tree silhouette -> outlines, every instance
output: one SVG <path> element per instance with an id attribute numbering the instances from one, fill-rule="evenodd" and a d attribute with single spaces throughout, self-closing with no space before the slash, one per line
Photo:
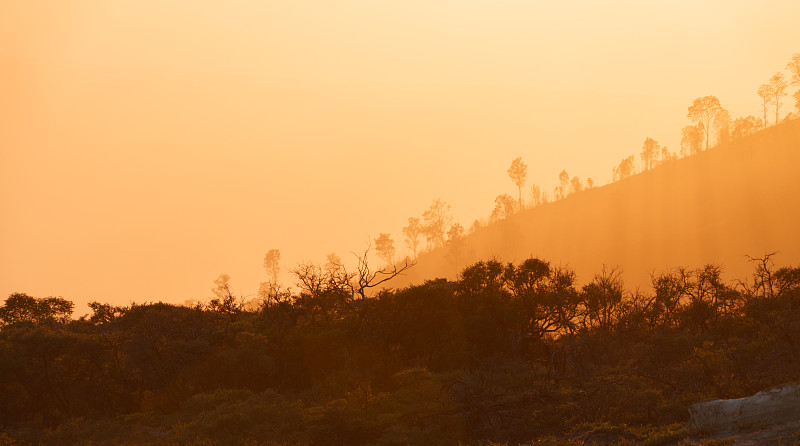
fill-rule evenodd
<path id="1" fill-rule="evenodd" d="M 235 297 L 230 285 L 230 277 L 226 274 L 221 274 L 214 282 L 214 286 L 211 290 L 215 297 L 209 303 L 208 307 L 210 311 L 226 316 L 229 322 L 235 322 L 238 318 L 244 306 L 242 300 Z"/>
<path id="2" fill-rule="evenodd" d="M 795 53 L 792 57 L 786 67 L 790 74 L 791 78 L 790 83 L 795 86 L 800 87 L 800 53 Z M 796 101 L 795 107 L 797 111 L 800 112 L 800 89 L 793 95 Z"/>
<path id="3" fill-rule="evenodd" d="M 632 155 L 628 157 L 623 159 L 618 166 L 614 168 L 614 180 L 623 180 L 631 176 L 634 172 L 634 156 Z"/>
<path id="4" fill-rule="evenodd" d="M 559 185 L 555 189 L 556 200 L 561 199 L 566 197 L 570 180 L 570 178 L 566 170 L 562 170 L 559 175 Z"/>
<path id="5" fill-rule="evenodd" d="M 520 157 L 518 157 L 512 161 L 511 165 L 507 172 L 509 176 L 518 188 L 519 193 L 518 197 L 520 210 L 523 208 L 522 203 L 522 196 L 521 191 L 525 184 L 526 176 L 526 172 L 527 166 Z"/>
<path id="6" fill-rule="evenodd" d="M 641 157 L 643 164 L 644 170 L 649 170 L 653 168 L 657 161 L 661 148 L 659 143 L 652 138 L 648 137 L 644 141 L 641 152 Z"/>
<path id="7" fill-rule="evenodd" d="M 762 126 L 758 119 L 752 116 L 738 118 L 732 122 L 731 138 L 735 140 L 755 133 Z"/>
<path id="8" fill-rule="evenodd" d="M 582 311 L 583 325 L 589 328 L 595 328 L 605 331 L 609 331 L 618 313 L 617 309 L 622 304 L 624 289 L 620 268 L 608 268 L 604 266 L 601 273 L 595 275 L 592 281 L 584 286 L 582 290 L 584 298 Z"/>
<path id="9" fill-rule="evenodd" d="M 787 84 L 782 73 L 779 72 L 772 76 L 769 82 L 769 89 L 771 96 L 771 102 L 775 104 L 776 116 L 775 121 L 776 125 L 780 122 L 779 113 L 781 98 L 786 95 Z"/>
<path id="10" fill-rule="evenodd" d="M 406 246 L 412 251 L 413 259 L 417 258 L 420 239 L 423 231 L 419 218 L 412 217 L 408 219 L 408 225 L 402 228 L 402 231 L 406 238 Z"/>
<path id="11" fill-rule="evenodd" d="M 684 156 L 697 154 L 702 149 L 703 133 L 701 127 L 692 125 L 682 128 L 681 152 Z"/>
<path id="12" fill-rule="evenodd" d="M 792 85 L 796 85 L 800 86 L 800 53 L 795 53 L 790 60 L 786 67 L 789 72 L 791 77 L 791 81 Z"/>
<path id="13" fill-rule="evenodd" d="M 763 84 L 758 88 L 757 93 L 762 100 L 763 114 L 763 129 L 767 128 L 767 112 L 768 104 L 771 103 L 772 95 L 771 88 L 769 84 Z"/>
<path id="14" fill-rule="evenodd" d="M 574 176 L 570 181 L 570 193 L 573 194 L 581 192 L 583 190 L 583 186 L 579 177 L 578 176 Z"/>
<path id="15" fill-rule="evenodd" d="M 324 269 L 326 273 L 331 274 L 336 270 L 343 264 L 341 258 L 335 253 L 331 253 L 326 256 L 326 263 Z"/>
<path id="16" fill-rule="evenodd" d="M 267 301 L 277 299 L 279 292 L 279 288 L 278 279 L 280 271 L 280 250 L 276 249 L 270 249 L 266 254 L 264 259 L 263 266 L 267 274 L 268 278 L 267 282 L 262 283 L 259 290 L 259 294 L 262 300 Z"/>
<path id="17" fill-rule="evenodd" d="M 539 206 L 545 202 L 545 198 L 543 192 L 539 186 L 535 184 L 531 186 L 531 203 L 532 207 Z"/>
<path id="18" fill-rule="evenodd" d="M 401 266 L 391 265 L 374 271 L 370 266 L 368 260 L 368 254 L 371 247 L 367 247 L 361 255 L 356 254 L 357 262 L 357 268 L 356 272 L 352 274 L 353 280 L 352 284 L 355 298 L 365 299 L 368 297 L 367 292 L 372 289 L 376 288 L 412 267 L 415 263 L 409 263 L 407 259 Z M 347 275 L 345 270 L 345 277 Z"/>
<path id="19" fill-rule="evenodd" d="M 449 246 L 448 256 L 457 264 L 459 263 L 462 256 L 462 253 L 464 246 L 463 240 L 465 235 L 465 228 L 459 223 L 455 223 L 450 228 L 447 234 L 448 238 L 447 242 Z"/>
<path id="20" fill-rule="evenodd" d="M 497 195 L 495 199 L 495 206 L 489 218 L 492 223 L 509 217 L 515 213 L 516 207 L 516 201 L 508 194 Z"/>
<path id="21" fill-rule="evenodd" d="M 13 293 L 7 299 L 5 303 L 0 309 L 0 320 L 4 325 L 8 325 L 21 322 L 31 322 L 37 324 L 42 324 L 49 321 L 63 323 L 68 321 L 72 313 L 74 307 L 73 303 L 65 299 L 59 297 L 37 298 L 28 295 L 24 293 Z"/>
<path id="22" fill-rule="evenodd" d="M 712 126 L 721 108 L 719 99 L 714 96 L 711 95 L 695 99 L 692 104 L 688 109 L 687 117 L 691 118 L 695 122 L 702 125 L 702 128 L 705 134 L 706 150 L 709 148 L 709 137 Z"/>
<path id="23" fill-rule="evenodd" d="M 89 321 L 95 324 L 102 324 L 110 322 L 122 316 L 129 309 L 126 307 L 114 306 L 110 304 L 104 304 L 94 301 L 89 303 L 88 305 L 94 314 L 89 318 Z"/>
<path id="24" fill-rule="evenodd" d="M 274 286 L 277 286 L 280 269 L 280 256 L 281 258 L 280 250 L 276 249 L 270 249 L 265 256 L 264 263 L 264 267 L 267 273 L 270 280 Z"/>
<path id="25" fill-rule="evenodd" d="M 447 236 L 448 234 L 448 242 L 458 242 L 464 237 L 465 231 L 464 227 L 459 223 L 454 223 L 448 231 Z"/>
<path id="26" fill-rule="evenodd" d="M 381 233 L 378 238 L 375 239 L 375 248 L 377 252 L 379 257 L 384 260 L 387 266 L 393 265 L 393 259 L 395 252 L 394 242 L 391 238 L 390 234 L 386 233 Z"/>
<path id="27" fill-rule="evenodd" d="M 714 123 L 714 127 L 716 140 L 717 144 L 723 144 L 728 142 L 730 138 L 730 132 L 731 118 L 729 112 L 723 108 L 720 108 L 715 118 Z"/>
<path id="28" fill-rule="evenodd" d="M 661 146 L 661 162 L 663 163 L 669 161 L 670 161 L 676 158 L 676 155 L 670 152 L 666 146 Z"/>
<path id="29" fill-rule="evenodd" d="M 445 234 L 448 226 L 452 218 L 449 214 L 450 206 L 445 202 L 440 199 L 436 199 L 431 205 L 423 214 L 423 231 L 430 246 L 439 247 L 444 246 L 445 238 Z"/>

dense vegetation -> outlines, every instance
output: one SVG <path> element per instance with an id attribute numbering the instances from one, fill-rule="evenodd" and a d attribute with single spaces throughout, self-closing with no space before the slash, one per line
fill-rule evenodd
<path id="1" fill-rule="evenodd" d="M 723 283 L 717 265 L 696 270 L 678 269 L 653 276 L 650 292 L 625 291 L 617 271 L 605 269 L 581 288 L 570 270 L 533 258 L 516 265 L 490 261 L 470 265 L 455 282 L 441 279 L 397 291 L 383 291 L 366 298 L 325 273 L 315 276 L 317 285 L 297 296 L 275 296 L 249 312 L 232 293 L 195 307 L 150 303 L 121 307 L 92 303 L 93 314 L 70 320 L 71 302 L 57 298 L 40 299 L 14 293 L 0 309 L 0 433 L 0 444 L 39 444 L 474 444 L 540 442 L 618 441 L 668 445 L 686 438 L 687 406 L 704 399 L 741 397 L 800 376 L 800 268 L 775 268 L 768 256 L 755 260 L 753 277 L 731 284 Z"/>

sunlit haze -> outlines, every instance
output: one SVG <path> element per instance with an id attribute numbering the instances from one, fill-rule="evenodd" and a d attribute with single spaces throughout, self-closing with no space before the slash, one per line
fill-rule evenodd
<path id="1" fill-rule="evenodd" d="M 332 252 L 346 260 L 382 233 L 391 233 L 400 258 L 407 254 L 400 229 L 439 198 L 451 205 L 454 220 L 467 228 L 476 220 L 487 220 L 499 193 L 518 194 L 506 171 L 517 156 L 528 164 L 526 189 L 535 183 L 551 194 L 562 170 L 604 186 L 612 181 L 612 168 L 628 155 L 638 155 L 647 136 L 679 152 L 682 128 L 692 123 L 686 113 L 694 98 L 714 94 L 733 117 L 761 116 L 761 100 L 755 91 L 800 51 L 800 1 L 542 2 L 513 0 L 307 1 L 139 1 L 4 1 L 0 11 L 0 296 L 20 291 L 36 296 L 62 296 L 75 302 L 77 313 L 87 313 L 86 302 L 182 301 L 208 298 L 215 278 L 225 272 L 237 293 L 252 297 L 266 278 L 262 260 L 269 249 L 281 250 L 281 282 L 294 287 L 289 269 L 303 261 L 322 262 Z M 792 111 L 793 99 L 787 95 L 781 114 Z"/>

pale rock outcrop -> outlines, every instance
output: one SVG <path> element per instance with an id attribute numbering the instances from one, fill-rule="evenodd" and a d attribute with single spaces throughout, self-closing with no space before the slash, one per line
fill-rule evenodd
<path id="1" fill-rule="evenodd" d="M 761 430 L 780 424 L 795 423 L 800 419 L 800 384 L 793 384 L 778 387 L 757 393 L 749 397 L 727 400 L 713 400 L 692 405 L 689 410 L 690 418 L 688 426 L 691 432 L 719 435 L 726 435 L 742 432 Z"/>

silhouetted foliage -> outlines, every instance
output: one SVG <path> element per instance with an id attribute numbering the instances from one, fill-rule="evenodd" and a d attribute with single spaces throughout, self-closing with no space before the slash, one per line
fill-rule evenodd
<path id="1" fill-rule="evenodd" d="M 770 84 L 762 84 L 757 91 L 758 96 L 761 98 L 762 102 L 763 115 L 763 119 L 762 123 L 763 125 L 762 129 L 765 129 L 767 126 L 767 112 L 768 106 L 772 101 L 772 90 Z"/>
<path id="2" fill-rule="evenodd" d="M 422 233 L 426 236 L 429 246 L 440 247 L 444 245 L 445 239 L 445 235 L 452 218 L 449 213 L 450 209 L 449 205 L 440 199 L 436 199 L 431 205 L 423 214 L 423 218 Z"/>
<path id="3" fill-rule="evenodd" d="M 661 148 L 660 144 L 655 140 L 649 137 L 644 141 L 641 151 L 641 157 L 643 165 L 643 170 L 649 170 L 653 168 L 658 163 L 658 159 L 660 154 Z"/>
<path id="4" fill-rule="evenodd" d="M 259 293 L 260 299 L 267 305 L 271 304 L 281 299 L 282 295 L 279 283 L 280 265 L 280 250 L 276 249 L 270 249 L 265 256 L 263 266 L 268 276 L 268 280 L 260 284 Z"/>
<path id="5" fill-rule="evenodd" d="M 705 96 L 694 100 L 692 104 L 688 109 L 688 117 L 697 122 L 699 127 L 703 130 L 705 137 L 705 145 L 706 151 L 709 147 L 710 141 L 710 132 L 717 120 L 722 110 L 719 99 L 714 96 Z"/>
<path id="6" fill-rule="evenodd" d="M 791 77 L 790 81 L 793 86 L 800 87 L 800 53 L 795 53 L 790 60 L 786 67 L 789 72 Z M 798 113 L 800 113 L 800 89 L 793 94 L 793 96 L 796 100 L 795 107 Z"/>
<path id="7" fill-rule="evenodd" d="M 507 218 L 513 215 L 517 209 L 517 202 L 508 194 L 497 195 L 495 199 L 495 206 L 489 218 L 490 222 L 496 222 Z"/>
<path id="8" fill-rule="evenodd" d="M 756 117 L 752 116 L 748 116 L 746 117 L 738 118 L 733 121 L 731 135 L 732 139 L 736 140 L 753 134 L 760 129 L 762 125 Z"/>
<path id="9" fill-rule="evenodd" d="M 378 238 L 375 239 L 375 248 L 378 255 L 385 263 L 387 265 L 392 265 L 395 252 L 394 242 L 391 238 L 390 234 L 386 233 L 381 233 Z"/>
<path id="10" fill-rule="evenodd" d="M 418 218 L 412 217 L 408 219 L 408 225 L 402 228 L 402 230 L 406 238 L 406 245 L 412 252 L 414 260 L 417 258 L 420 240 L 423 230 L 422 226 Z"/>
<path id="11" fill-rule="evenodd" d="M 558 200 L 565 198 L 567 196 L 570 178 L 566 170 L 562 170 L 559 174 L 558 178 L 559 182 L 554 191 L 555 199 Z"/>
<path id="12" fill-rule="evenodd" d="M 509 176 L 517 187 L 518 187 L 519 195 L 518 197 L 519 209 L 523 209 L 522 196 L 522 189 L 525 184 L 527 172 L 527 165 L 523 162 L 521 158 L 515 158 L 512 162 L 510 167 L 507 172 Z"/>
<path id="13" fill-rule="evenodd" d="M 615 181 L 619 180 L 623 180 L 633 175 L 635 169 L 634 164 L 634 159 L 633 155 L 623 159 L 618 166 L 614 168 L 613 177 Z"/>
<path id="14" fill-rule="evenodd" d="M 700 152 L 702 150 L 703 136 L 703 126 L 690 126 L 685 127 L 682 129 L 681 152 L 684 156 L 693 155 Z"/>
<path id="15" fill-rule="evenodd" d="M 775 106 L 775 122 L 776 124 L 780 122 L 780 117 L 779 113 L 781 102 L 781 98 L 786 95 L 787 84 L 782 73 L 778 72 L 770 78 L 770 80 L 768 84 L 770 96 L 771 96 L 770 100 Z"/>
<path id="16" fill-rule="evenodd" d="M 32 297 L 24 293 L 14 293 L 9 296 L 5 303 L 0 309 L 0 320 L 4 325 L 8 325 L 27 322 L 35 324 L 44 324 L 49 322 L 62 323 L 68 321 L 72 313 L 74 306 L 71 302 L 59 297 L 37 298 Z"/>
<path id="17" fill-rule="evenodd" d="M 800 268 L 775 267 L 771 254 L 754 259 L 754 275 L 733 285 L 723 282 L 719 265 L 693 269 L 679 268 L 654 275 L 651 293 L 625 291 L 618 269 L 605 268 L 579 289 L 570 270 L 533 257 L 514 265 L 492 260 L 469 265 L 455 281 L 439 279 L 397 291 L 371 289 L 383 276 L 361 266 L 349 272 L 336 257 L 324 267 L 304 265 L 294 270 L 303 287 L 299 295 L 253 311 L 223 305 L 233 294 L 223 275 L 214 288 L 219 304 L 192 308 L 161 304 L 135 304 L 126 309 L 93 303 L 91 319 L 66 320 L 63 302 L 44 310 L 25 310 L 45 301 L 22 294 L 12 294 L 3 306 L 5 324 L 0 333 L 0 418 L 9 437 L 37 444 L 165 443 L 178 444 L 323 444 L 327 443 L 478 444 L 483 441 L 518 443 L 545 436 L 565 436 L 581 423 L 600 423 L 657 433 L 685 420 L 687 405 L 707 398 L 738 397 L 800 376 L 800 326 Z"/>

